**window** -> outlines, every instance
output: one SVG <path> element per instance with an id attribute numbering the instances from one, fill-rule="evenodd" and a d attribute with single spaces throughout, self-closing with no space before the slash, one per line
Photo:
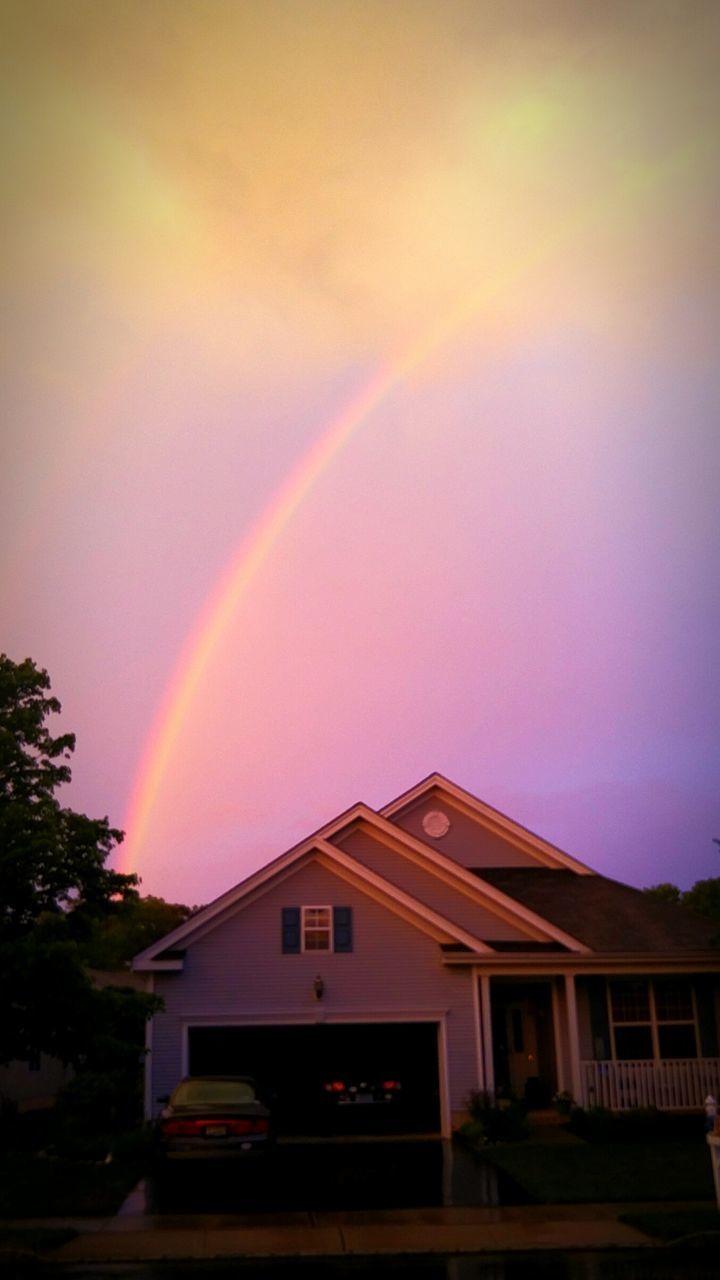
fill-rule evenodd
<path id="1" fill-rule="evenodd" d="M 314 951 L 332 951 L 332 915 L 330 906 L 317 907 L 313 906 L 303 906 L 302 911 L 302 948 L 303 952 Z"/>
<path id="2" fill-rule="evenodd" d="M 322 952 L 349 953 L 353 951 L 353 935 L 352 908 L 343 906 L 309 906 L 281 908 L 281 942 L 283 954 L 292 954 Z"/>
<path id="3" fill-rule="evenodd" d="M 695 1012 L 691 982 L 681 979 L 658 979 L 651 982 L 646 980 L 628 980 L 609 983 L 610 1018 L 615 1059 L 622 1060 L 697 1058 L 697 1040 Z"/>

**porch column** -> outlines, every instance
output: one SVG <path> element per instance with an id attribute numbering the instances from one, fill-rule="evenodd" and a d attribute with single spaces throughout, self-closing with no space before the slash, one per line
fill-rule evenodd
<path id="1" fill-rule="evenodd" d="M 583 1103 L 580 1067 L 580 1053 L 575 976 L 569 973 L 565 973 L 565 991 L 568 1026 L 568 1040 L 570 1063 L 571 1091 L 574 1100 L 582 1106 Z"/>
<path id="2" fill-rule="evenodd" d="M 563 1011 L 558 978 L 551 978 L 551 1002 L 553 1023 L 554 1043 L 556 1066 L 557 1089 L 560 1094 L 567 1089 L 564 1042 L 562 1032 L 562 1015 Z"/>
<path id="3" fill-rule="evenodd" d="M 492 1022 L 490 982 L 490 975 L 484 972 L 480 977 L 480 1007 L 481 1023 L 482 1063 L 484 1080 L 482 1086 L 488 1093 L 493 1094 L 495 1086 L 494 1077 Z"/>

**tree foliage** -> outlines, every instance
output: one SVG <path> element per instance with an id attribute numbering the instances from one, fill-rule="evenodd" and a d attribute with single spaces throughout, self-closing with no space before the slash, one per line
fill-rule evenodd
<path id="1" fill-rule="evenodd" d="M 674 903 L 684 908 L 689 909 L 711 921 L 717 926 L 717 933 L 710 939 L 713 946 L 720 945 L 720 877 L 698 880 L 689 890 L 682 891 L 672 883 L 663 883 L 647 888 L 644 892 L 662 901 Z"/>
<path id="2" fill-rule="evenodd" d="M 720 878 L 708 878 L 696 882 L 691 889 L 682 894 L 681 898 L 682 904 L 713 920 L 720 926 Z"/>
<path id="3" fill-rule="evenodd" d="M 121 969 L 128 966 L 135 955 L 188 919 L 195 909 L 178 903 L 169 903 L 158 897 L 150 895 L 143 897 L 132 897 L 117 903 L 111 915 L 94 922 L 87 940 L 83 944 L 83 953 L 88 965 L 96 969 Z"/>
<path id="4" fill-rule="evenodd" d="M 16 664 L 5 655 L 0 656 L 0 1062 L 33 1058 L 42 1051 L 79 1067 L 107 1055 L 102 1049 L 103 1040 L 120 1040 L 137 1062 L 138 1042 L 125 1042 L 116 1028 L 141 1025 L 157 1002 L 135 991 L 124 993 L 123 1018 L 118 1019 L 117 1000 L 92 986 L 84 961 L 83 949 L 100 919 L 106 921 L 124 904 L 137 899 L 137 876 L 119 874 L 106 866 L 106 859 L 123 836 L 103 819 L 93 819 L 62 806 L 55 792 L 71 780 L 70 760 L 76 744 L 73 733 L 51 734 L 47 721 L 61 712 L 60 702 L 51 694 L 48 674 L 29 659 Z"/>
<path id="5" fill-rule="evenodd" d="M 66 733 L 53 738 L 45 721 L 62 710 L 59 701 L 49 693 L 50 681 L 47 672 L 37 668 L 29 658 L 17 665 L 4 655 L 0 656 L 0 939 L 18 938 L 45 913 L 59 914 L 77 910 L 75 922 L 106 910 L 114 898 L 132 895 L 138 878 L 109 870 L 104 863 L 123 834 L 109 826 L 107 819 L 92 819 L 61 806 L 55 792 L 72 778 L 69 762 L 75 747 L 75 735 Z"/>
<path id="6" fill-rule="evenodd" d="M 663 882 L 653 886 L 649 887 L 644 890 L 645 893 L 661 901 L 677 905 L 681 904 L 681 892 L 677 886 L 669 882 Z"/>

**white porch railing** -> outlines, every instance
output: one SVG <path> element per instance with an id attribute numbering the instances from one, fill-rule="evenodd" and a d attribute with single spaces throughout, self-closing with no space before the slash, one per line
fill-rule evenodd
<path id="1" fill-rule="evenodd" d="M 709 1093 L 720 1098 L 720 1058 L 683 1060 L 581 1061 L 582 1105 L 586 1107 L 600 1106 L 616 1112 L 639 1107 L 654 1107 L 660 1110 L 702 1110 L 704 1099 Z"/>

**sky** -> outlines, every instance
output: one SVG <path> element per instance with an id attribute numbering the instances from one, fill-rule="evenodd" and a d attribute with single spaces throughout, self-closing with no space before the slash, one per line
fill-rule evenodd
<path id="1" fill-rule="evenodd" d="M 720 575 L 719 299 L 720 5 L 711 0 L 168 0 L 4 0 L 0 9 L 0 146 L 3 164 L 1 569 L 2 650 L 46 667 L 77 745 L 66 803 L 126 830 L 114 865 L 142 876 L 141 891 L 196 905 L 210 900 L 360 799 L 379 808 L 435 769 L 604 874 L 639 886 L 719 875 Z"/>

